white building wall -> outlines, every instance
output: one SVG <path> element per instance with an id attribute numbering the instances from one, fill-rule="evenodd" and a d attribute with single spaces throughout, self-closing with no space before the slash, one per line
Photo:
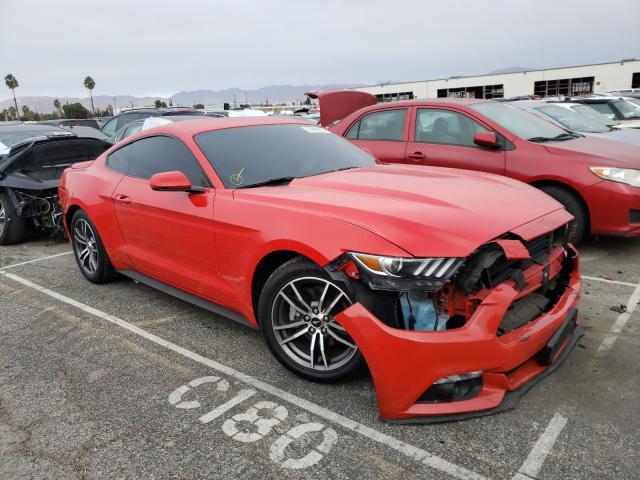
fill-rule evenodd
<path id="1" fill-rule="evenodd" d="M 594 93 L 601 93 L 609 90 L 631 88 L 632 73 L 640 72 L 640 60 L 629 60 L 631 61 L 541 70 L 503 74 L 474 76 L 380 85 L 358 88 L 354 90 L 364 91 L 377 95 L 387 93 L 412 92 L 416 98 L 436 98 L 438 89 L 467 87 L 504 84 L 504 97 L 510 97 L 534 94 L 534 82 L 542 80 L 554 80 L 594 76 Z"/>

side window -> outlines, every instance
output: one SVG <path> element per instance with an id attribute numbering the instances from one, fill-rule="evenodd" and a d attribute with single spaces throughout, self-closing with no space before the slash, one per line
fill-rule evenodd
<path id="1" fill-rule="evenodd" d="M 401 141 L 403 138 L 403 134 L 407 109 L 393 109 L 367 114 L 351 127 L 345 138 L 353 139 L 370 140 L 384 140 Z"/>
<path id="2" fill-rule="evenodd" d="M 118 119 L 117 117 L 114 117 L 106 123 L 102 129 L 102 131 L 105 135 L 109 137 L 113 135 L 115 132 Z"/>
<path id="3" fill-rule="evenodd" d="M 193 185 L 207 187 L 211 185 L 205 176 L 197 160 L 181 141 L 167 136 L 154 136 L 141 139 L 132 143 L 132 147 L 129 170 L 129 175 L 138 178 L 149 179 L 156 173 L 175 171 L 181 171 L 188 177 Z"/>
<path id="4" fill-rule="evenodd" d="M 135 121 L 137 122 L 133 122 L 126 127 L 124 131 L 123 138 L 126 138 L 134 134 L 139 132 L 142 128 L 143 122 L 141 122 Z"/>
<path id="5" fill-rule="evenodd" d="M 419 109 L 417 113 L 415 137 L 415 142 L 442 144 L 475 147 L 474 138 L 475 133 L 489 130 L 467 116 L 459 113 L 448 110 L 430 109 Z"/>
<path id="6" fill-rule="evenodd" d="M 129 162 L 130 152 L 132 148 L 132 144 L 129 144 L 111 153 L 108 157 L 106 161 L 106 165 L 111 169 L 123 174 L 127 175 L 129 168 Z"/>

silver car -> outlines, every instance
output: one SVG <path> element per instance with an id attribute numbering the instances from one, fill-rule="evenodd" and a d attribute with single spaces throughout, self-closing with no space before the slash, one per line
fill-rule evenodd
<path id="1" fill-rule="evenodd" d="M 591 136 L 595 136 L 634 145 L 640 145 L 640 129 L 616 127 L 614 122 L 607 117 L 596 112 L 591 109 L 582 110 L 583 105 L 569 102 L 553 103 L 542 101 L 531 100 L 510 102 L 514 105 L 538 115 L 556 124 L 569 130 Z"/>

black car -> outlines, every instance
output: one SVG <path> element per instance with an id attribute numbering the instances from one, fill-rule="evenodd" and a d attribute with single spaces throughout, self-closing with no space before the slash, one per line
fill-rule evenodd
<path id="1" fill-rule="evenodd" d="M 20 242 L 23 238 L 26 228 L 30 226 L 39 231 L 49 232 L 53 236 L 62 236 L 61 210 L 58 195 L 59 180 L 63 170 L 75 163 L 94 159 L 110 147 L 112 143 L 96 138 L 80 137 L 71 132 L 51 127 L 54 131 L 49 133 L 45 130 L 38 131 L 39 135 L 17 142 L 12 142 L 19 135 L 24 133 L 25 129 L 20 127 L 31 127 L 31 125 L 0 126 L 0 141 L 5 140 L 11 143 L 10 148 L 0 151 L 0 246 Z M 7 130 L 14 128 L 18 130 L 11 133 Z M 31 129 L 31 134 L 36 133 Z"/>
<path id="2" fill-rule="evenodd" d="M 124 111 L 110 119 L 108 122 L 104 123 L 101 130 L 107 137 L 111 137 L 124 126 L 133 121 L 146 118 L 153 116 L 162 116 L 185 115 L 202 116 L 204 112 L 188 108 L 168 108 L 164 109 L 148 108 L 138 108 Z"/>

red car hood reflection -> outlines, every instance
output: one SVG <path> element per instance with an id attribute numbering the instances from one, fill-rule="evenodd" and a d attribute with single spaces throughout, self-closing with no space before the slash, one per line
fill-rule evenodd
<path id="1" fill-rule="evenodd" d="M 441 256 L 465 257 L 484 243 L 527 223 L 563 208 L 558 202 L 535 188 L 508 178 L 479 172 L 445 168 L 378 165 L 368 167 L 296 179 L 287 186 L 236 190 L 234 194 L 238 200 L 268 202 L 308 211 L 313 214 L 327 216 L 357 225 L 382 237 L 416 257 Z M 570 220 L 571 216 L 567 213 L 556 226 Z M 318 236 L 330 233 L 318 231 Z"/>

